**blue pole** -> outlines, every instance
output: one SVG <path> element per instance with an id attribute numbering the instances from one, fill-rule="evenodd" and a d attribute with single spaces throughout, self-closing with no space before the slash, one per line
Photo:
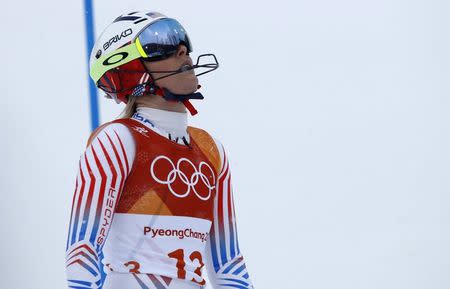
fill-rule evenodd
<path id="1" fill-rule="evenodd" d="M 94 34 L 94 20 L 92 0 L 84 0 L 85 19 L 86 39 L 87 63 L 88 71 L 87 76 L 88 74 L 89 92 L 90 103 L 91 125 L 91 129 L 93 130 L 99 126 L 99 119 L 98 100 L 97 89 L 94 82 L 90 79 L 89 72 L 89 60 L 90 52 L 93 47 L 95 39 Z"/>

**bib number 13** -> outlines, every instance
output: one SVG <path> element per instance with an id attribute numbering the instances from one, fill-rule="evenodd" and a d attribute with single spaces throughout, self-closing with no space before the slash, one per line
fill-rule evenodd
<path id="1" fill-rule="evenodd" d="M 177 273 L 179 279 L 184 279 L 186 278 L 186 274 L 185 267 L 186 263 L 184 259 L 184 250 L 182 249 L 178 249 L 168 254 L 169 257 L 177 260 L 177 262 L 176 266 L 178 270 Z M 201 270 L 204 265 L 201 253 L 198 251 L 193 251 L 189 256 L 190 261 L 194 263 L 194 260 L 198 260 L 200 266 L 198 266 L 194 272 L 199 276 L 201 277 Z M 203 285 L 206 283 L 204 279 L 203 278 L 199 281 L 194 279 L 193 277 L 191 281 L 198 283 L 199 285 Z"/>

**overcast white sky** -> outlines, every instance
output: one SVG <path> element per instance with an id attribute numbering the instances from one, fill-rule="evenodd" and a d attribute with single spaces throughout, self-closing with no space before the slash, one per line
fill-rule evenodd
<path id="1" fill-rule="evenodd" d="M 222 141 L 230 154 L 234 184 L 239 240 L 255 289 L 314 289 L 450 289 L 450 136 L 450 55 L 450 2 L 446 0 L 236 1 L 101 1 L 94 4 L 97 33 L 124 11 L 155 10 L 176 18 L 185 26 L 193 43 L 195 55 L 211 52 L 217 54 L 221 68 L 200 78 L 206 100 L 195 103 L 200 115 L 190 119 L 191 124 L 205 128 Z M 0 260 L 2 288 L 66 289 L 64 261 L 66 235 L 78 161 L 90 131 L 83 10 L 82 1 L 25 1 L 8 1 L 2 17 L 3 37 L 1 49 L 7 68 L 0 71 L 0 82 L 4 88 L 0 130 L 2 200 L 0 210 Z M 101 122 L 109 121 L 119 113 L 122 107 L 101 97 Z"/>

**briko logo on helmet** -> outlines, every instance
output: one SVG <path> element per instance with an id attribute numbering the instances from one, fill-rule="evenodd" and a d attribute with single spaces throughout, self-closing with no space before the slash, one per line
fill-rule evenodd
<path id="1" fill-rule="evenodd" d="M 121 33 L 113 37 L 107 42 L 106 42 L 103 44 L 103 48 L 105 51 L 110 47 L 112 43 L 117 42 L 123 38 L 124 38 L 132 34 L 132 29 L 130 28 L 128 28 Z"/>

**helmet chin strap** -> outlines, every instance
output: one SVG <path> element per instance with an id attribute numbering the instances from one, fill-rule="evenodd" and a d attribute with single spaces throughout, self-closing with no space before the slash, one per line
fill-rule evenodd
<path id="1" fill-rule="evenodd" d="M 198 112 L 189 100 L 192 99 L 200 99 L 200 100 L 204 99 L 204 96 L 199 92 L 195 92 L 188 94 L 175 94 L 166 88 L 162 88 L 158 86 L 152 82 L 150 85 L 151 85 L 149 92 L 153 94 L 158 95 L 164 98 L 165 100 L 170 101 L 178 102 L 179 101 L 183 103 L 192 116 L 196 115 Z M 197 88 L 198 89 L 202 86 L 198 85 Z"/>

